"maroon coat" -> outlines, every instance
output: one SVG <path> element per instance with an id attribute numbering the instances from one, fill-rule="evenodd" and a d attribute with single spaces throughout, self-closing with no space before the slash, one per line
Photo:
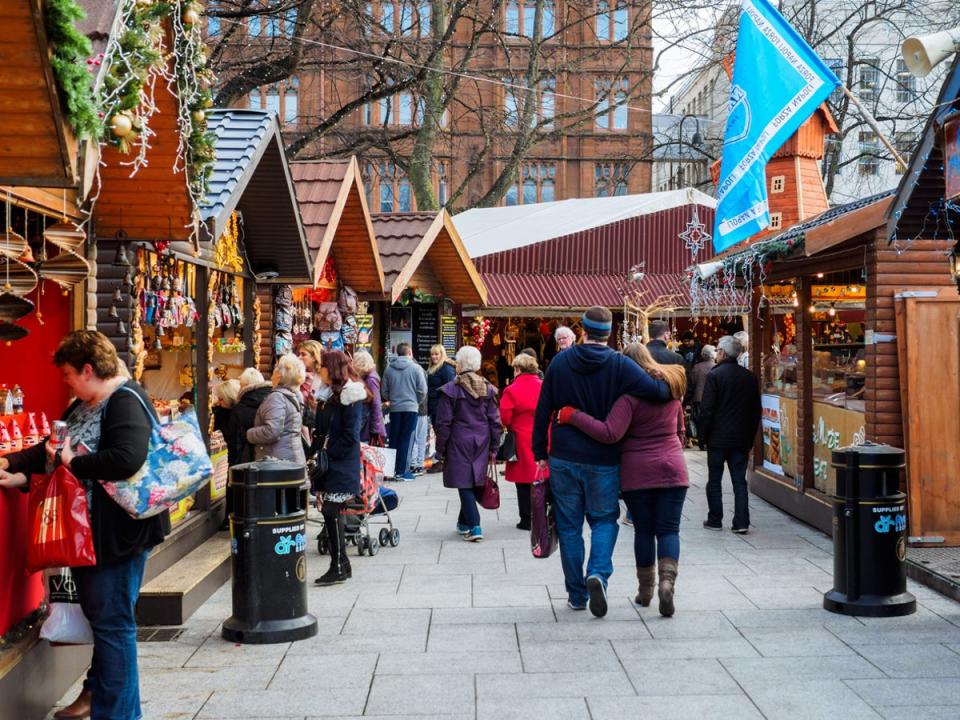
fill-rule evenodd
<path id="1" fill-rule="evenodd" d="M 585 413 L 577 411 L 569 422 L 589 436 L 600 442 L 612 444 L 622 441 L 620 478 L 621 491 L 671 487 L 689 487 L 689 482 L 683 452 L 685 432 L 681 402 L 675 400 L 665 403 L 655 403 L 628 396 L 622 396 L 617 400 L 605 421 L 595 419 Z"/>
<path id="2" fill-rule="evenodd" d="M 498 449 L 501 430 L 500 416 L 495 398 L 497 390 L 488 384 L 487 397 L 475 399 L 454 381 L 443 386 L 440 390 L 435 427 L 437 451 L 444 461 L 443 476 L 444 486 L 449 488 L 464 489 L 482 486 L 485 482 L 490 453 Z"/>
<path id="3" fill-rule="evenodd" d="M 542 385 L 542 381 L 535 373 L 523 373 L 516 376 L 515 381 L 504 390 L 500 405 L 501 419 L 504 426 L 516 434 L 517 462 L 506 462 L 506 479 L 511 482 L 528 484 L 534 481 L 537 469 L 532 448 L 532 439 L 534 416 Z"/>

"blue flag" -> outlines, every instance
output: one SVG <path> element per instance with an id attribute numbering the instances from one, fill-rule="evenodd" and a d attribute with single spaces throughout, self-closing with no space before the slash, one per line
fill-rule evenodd
<path id="1" fill-rule="evenodd" d="M 769 159 L 812 114 L 817 108 L 841 83 L 800 36 L 767 0 L 743 0 L 717 195 L 717 208 L 713 241 L 715 251 L 719 252 L 767 228 L 770 222 L 765 177 L 765 167 Z"/>

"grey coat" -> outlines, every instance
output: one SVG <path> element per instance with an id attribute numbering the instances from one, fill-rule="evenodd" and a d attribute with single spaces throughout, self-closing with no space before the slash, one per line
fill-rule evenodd
<path id="1" fill-rule="evenodd" d="M 383 400 L 390 403 L 390 412 L 411 412 L 418 413 L 420 406 L 427 398 L 428 393 L 426 373 L 423 368 L 419 365 L 409 356 L 398 356 L 391 361 L 383 376 L 381 387 L 381 395 Z"/>
<path id="2" fill-rule="evenodd" d="M 306 459 L 301 438 L 302 416 L 302 398 L 299 392 L 286 387 L 279 387 L 270 392 L 260 405 L 256 414 L 254 426 L 247 431 L 247 440 L 255 446 L 255 456 L 258 460 L 267 457 L 272 457 L 305 465 Z"/>

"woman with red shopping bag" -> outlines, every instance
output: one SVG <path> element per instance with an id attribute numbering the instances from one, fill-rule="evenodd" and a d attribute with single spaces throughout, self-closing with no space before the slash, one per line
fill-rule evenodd
<path id="1" fill-rule="evenodd" d="M 141 716 L 137 665 L 135 608 L 149 549 L 161 542 L 171 526 L 167 512 L 142 520 L 132 518 L 110 498 L 101 483 L 123 481 L 135 474 L 145 463 L 152 424 L 144 407 L 151 407 L 149 398 L 141 387 L 121 373 L 120 362 L 114 347 L 106 336 L 96 331 L 76 331 L 63 338 L 54 356 L 54 364 L 62 369 L 64 381 L 75 398 L 62 417 L 67 425 L 67 437 L 62 449 L 49 440 L 32 448 L 0 459 L 0 488 L 27 487 L 32 475 L 51 472 L 63 464 L 86 488 L 96 564 L 72 570 L 82 608 L 91 625 L 94 637 L 93 660 L 81 693 L 74 703 L 54 715 L 58 718 L 81 718 L 90 716 L 96 720 L 138 720 Z"/>

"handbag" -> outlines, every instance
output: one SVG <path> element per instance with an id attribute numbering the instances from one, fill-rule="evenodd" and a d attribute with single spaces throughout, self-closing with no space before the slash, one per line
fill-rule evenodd
<path id="1" fill-rule="evenodd" d="M 490 510 L 497 510 L 500 506 L 500 495 L 496 467 L 491 462 L 488 466 L 485 482 L 479 491 L 478 502 L 484 508 Z"/>
<path id="2" fill-rule="evenodd" d="M 40 630 L 40 638 L 48 640 L 52 644 L 67 645 L 86 645 L 93 644 L 94 640 L 91 626 L 81 608 L 76 586 L 69 567 L 64 567 L 54 572 L 47 577 L 48 590 L 47 597 L 49 608 L 49 613 Z"/>
<path id="3" fill-rule="evenodd" d="M 145 464 L 128 480 L 112 482 L 100 481 L 109 496 L 131 516 L 140 519 L 160 514 L 195 492 L 208 482 L 213 472 L 212 463 L 206 449 L 195 413 L 191 411 L 182 414 L 180 419 L 161 423 L 136 391 L 123 385 L 117 390 L 132 393 L 146 412 L 152 426 Z"/>
<path id="4" fill-rule="evenodd" d="M 496 456 L 497 462 L 517 462 L 517 446 L 516 435 L 513 430 L 508 430 L 501 435 L 499 448 Z"/>
<path id="5" fill-rule="evenodd" d="M 311 489 L 314 493 L 322 490 L 324 479 L 329 470 L 329 458 L 325 442 L 323 447 L 320 448 L 312 460 L 308 473 Z"/>
<path id="6" fill-rule="evenodd" d="M 30 520 L 30 540 L 27 552 L 27 569 L 32 572 L 50 568 L 91 566 L 97 564 L 89 516 L 86 490 L 69 469 L 60 464 L 50 476 L 37 475 L 32 478 L 28 503 Z"/>
<path id="7" fill-rule="evenodd" d="M 531 527 L 530 534 L 531 552 L 533 557 L 541 559 L 550 557 L 557 550 L 559 543 L 553 506 L 549 498 L 549 480 L 543 475 L 542 471 L 538 469 L 534 482 L 531 486 Z"/>

